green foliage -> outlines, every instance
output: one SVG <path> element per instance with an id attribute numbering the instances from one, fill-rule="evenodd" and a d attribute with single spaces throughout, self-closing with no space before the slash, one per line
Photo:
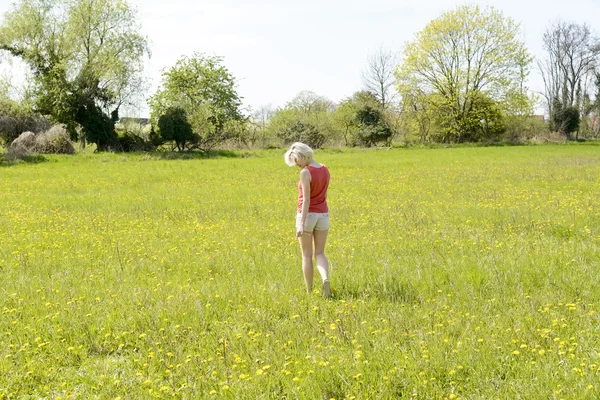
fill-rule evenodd
<path id="1" fill-rule="evenodd" d="M 20 0 L 6 15 L 0 29 L 0 47 L 25 61 L 33 70 L 36 86 L 34 97 L 36 108 L 43 114 L 50 115 L 53 120 L 64 124 L 71 133 L 71 137 L 75 139 L 77 125 L 81 125 L 88 141 L 96 143 L 99 150 L 108 149 L 115 145 L 116 134 L 110 132 L 109 120 L 116 115 L 121 104 L 126 103 L 128 94 L 133 90 L 130 85 L 142 70 L 142 57 L 148 53 L 146 39 L 140 35 L 136 12 L 123 0 Z"/>
<path id="2" fill-rule="evenodd" d="M 424 30 L 418 33 L 415 40 L 406 46 L 403 63 L 397 71 L 399 89 L 404 99 L 409 99 L 412 111 L 406 116 L 414 118 L 418 114 L 417 122 L 408 126 L 417 127 L 422 139 L 429 135 L 428 126 L 435 120 L 443 122 L 437 124 L 445 140 L 458 142 L 493 138 L 502 131 L 501 114 L 529 115 L 534 99 L 529 97 L 523 83 L 529 72 L 532 58 L 519 38 L 519 26 L 500 12 L 492 8 L 482 10 L 477 6 L 460 6 L 430 22 Z M 479 123 L 482 119 L 488 122 Z"/>
<path id="3" fill-rule="evenodd" d="M 334 128 L 339 132 L 344 146 L 351 146 L 355 141 L 356 134 L 358 127 L 356 119 L 357 106 L 351 97 L 341 101 L 336 110 L 331 113 L 331 118 Z"/>
<path id="4" fill-rule="evenodd" d="M 356 137 L 356 144 L 360 146 L 371 147 L 383 142 L 389 145 L 389 143 L 392 137 L 392 131 L 382 118 L 382 113 L 377 109 L 367 105 L 365 105 L 356 112 L 356 119 L 359 126 Z"/>
<path id="5" fill-rule="evenodd" d="M 357 119 L 357 113 L 364 108 L 380 109 L 380 104 L 378 99 L 373 93 L 366 91 L 357 91 L 352 96 L 342 100 L 334 111 L 330 113 L 333 128 L 338 132 L 337 136 L 342 137 L 344 146 L 366 145 L 359 136 L 363 135 L 370 136 L 365 130 L 365 126 Z M 384 112 L 378 115 L 383 118 Z"/>
<path id="6" fill-rule="evenodd" d="M 579 129 L 580 121 L 580 113 L 578 107 L 574 106 L 570 106 L 564 107 L 558 99 L 555 99 L 553 105 L 551 119 L 553 129 L 565 135 L 569 141 L 573 138 L 571 134 Z"/>
<path id="7" fill-rule="evenodd" d="M 408 134 L 405 138 L 406 141 L 418 141 L 422 144 L 429 142 L 432 138 L 432 129 L 435 123 L 435 117 L 437 114 L 433 100 L 429 98 L 436 95 L 427 95 L 422 92 L 416 90 L 414 91 L 405 91 L 403 95 L 403 103 L 402 122 L 404 127 Z"/>
<path id="8" fill-rule="evenodd" d="M 9 144 L 19 136 L 22 132 L 30 131 L 36 133 L 49 129 L 50 125 L 49 121 L 39 114 L 32 111 L 28 104 L 21 103 L 5 98 L 0 98 L 0 144 L 5 146 Z"/>
<path id="9" fill-rule="evenodd" d="M 151 127 L 149 135 L 149 139 L 150 143 L 156 147 L 158 147 L 165 143 L 161 136 L 156 131 L 154 125 L 151 125 Z"/>
<path id="10" fill-rule="evenodd" d="M 126 152 L 148 152 L 156 150 L 157 145 L 154 144 L 152 138 L 152 126 L 145 124 L 140 118 L 133 118 L 126 117 L 119 119 L 119 123 L 115 125 L 115 130 L 118 135 L 119 150 Z"/>
<path id="11" fill-rule="evenodd" d="M 452 141 L 453 137 L 459 142 L 474 142 L 486 140 L 496 140 L 505 132 L 504 118 L 499 106 L 489 98 L 481 94 L 477 94 L 470 105 L 471 109 L 469 113 L 461 117 L 451 114 L 455 109 L 452 107 L 447 107 L 449 114 L 441 114 L 441 122 L 449 115 L 448 122 L 455 130 L 446 130 L 451 136 L 446 138 L 446 141 Z M 455 125 L 451 125 L 453 121 Z"/>
<path id="12" fill-rule="evenodd" d="M 287 145 L 296 142 L 302 142 L 308 145 L 314 149 L 320 148 L 325 143 L 325 136 L 319 132 L 317 127 L 309 123 L 304 123 L 300 121 L 296 121 L 291 125 L 286 127 L 279 132 L 279 136 L 285 145 Z"/>
<path id="13" fill-rule="evenodd" d="M 179 151 L 183 151 L 188 144 L 197 144 L 198 140 L 198 136 L 194 133 L 190 124 L 187 118 L 186 112 L 183 108 L 177 107 L 171 107 L 166 110 L 165 114 L 160 117 L 158 121 L 158 125 L 161 138 L 165 141 L 171 141 L 175 142 L 176 146 Z"/>
<path id="14" fill-rule="evenodd" d="M 81 104 L 77 107 L 74 119 L 81 127 L 88 142 L 96 143 L 97 151 L 106 151 L 118 149 L 117 133 L 115 131 L 115 125 L 114 120 L 104 113 L 93 101 L 90 100 L 86 103 Z"/>
<path id="15" fill-rule="evenodd" d="M 327 142 L 334 143 L 340 139 L 338 130 L 336 130 L 336 122 L 332 117 L 335 107 L 331 101 L 310 91 L 302 91 L 282 108 L 277 109 L 265 127 L 265 133 L 283 139 L 285 144 L 289 143 L 286 138 L 295 137 L 307 127 L 308 131 L 307 135 L 313 138 L 312 140 L 320 146 Z"/>
<path id="16" fill-rule="evenodd" d="M 118 141 L 121 151 L 128 152 L 147 152 L 154 151 L 156 148 L 152 142 L 132 132 L 126 132 L 118 137 Z"/>
<path id="17" fill-rule="evenodd" d="M 508 142 L 518 143 L 519 142 L 526 142 L 538 135 L 546 135 L 549 131 L 548 124 L 542 119 L 536 117 L 512 116 L 505 119 L 506 130 L 502 137 L 502 139 Z"/>
<path id="18" fill-rule="evenodd" d="M 151 110 L 151 119 L 152 123 L 158 123 L 160 117 L 166 114 L 168 109 L 175 107 L 184 110 L 192 130 L 199 138 L 198 144 L 200 148 L 207 150 L 234 136 L 232 129 L 234 123 L 243 121 L 244 117 L 241 110 L 241 99 L 236 91 L 236 80 L 222 63 L 222 58 L 195 53 L 190 57 L 182 57 L 172 68 L 163 72 L 161 85 L 149 102 Z"/>

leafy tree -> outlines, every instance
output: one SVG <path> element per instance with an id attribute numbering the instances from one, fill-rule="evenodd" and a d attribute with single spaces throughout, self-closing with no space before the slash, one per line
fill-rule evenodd
<path id="1" fill-rule="evenodd" d="M 136 12 L 123 0 L 21 0 L 6 14 L 0 30 L 0 47 L 25 61 L 33 71 L 36 85 L 35 104 L 38 111 L 51 116 L 53 120 L 65 124 L 72 137 L 76 136 L 77 125 L 81 126 L 88 140 L 97 144 L 99 150 L 107 150 L 117 141 L 113 123 L 118 117 L 119 107 L 126 101 L 125 97 L 133 77 L 142 72 L 142 57 L 148 53 L 146 39 L 140 35 Z"/>
<path id="2" fill-rule="evenodd" d="M 360 127 L 357 133 L 356 143 L 357 145 L 369 147 L 374 146 L 382 142 L 389 143 L 392 136 L 392 131 L 383 119 L 382 114 L 379 110 L 368 105 L 365 105 L 356 112 L 356 119 Z"/>
<path id="3" fill-rule="evenodd" d="M 402 114 L 404 126 L 408 132 L 414 133 L 422 145 L 431 140 L 431 133 L 435 118 L 435 114 L 433 110 L 435 102 L 428 97 L 434 97 L 437 95 L 428 95 L 418 90 L 407 91 L 403 94 L 403 110 Z"/>
<path id="4" fill-rule="evenodd" d="M 566 136 L 569 141 L 573 138 L 571 134 L 579 129 L 580 121 L 580 116 L 579 109 L 575 106 L 564 106 L 559 99 L 554 99 L 552 108 L 553 112 L 551 116 L 551 121 L 554 128 L 555 129 Z"/>
<path id="5" fill-rule="evenodd" d="M 356 113 L 358 109 L 358 105 L 354 102 L 352 97 L 350 97 L 341 101 L 335 111 L 331 115 L 334 126 L 334 129 L 340 132 L 341 137 L 345 146 L 349 146 L 354 143 L 358 126 L 356 119 Z"/>
<path id="6" fill-rule="evenodd" d="M 302 142 L 313 148 L 319 148 L 325 143 L 325 136 L 319 132 L 319 130 L 313 125 L 309 123 L 304 123 L 300 121 L 296 121 L 293 125 L 287 127 L 281 131 L 279 135 L 285 145 L 296 142 Z"/>
<path id="7" fill-rule="evenodd" d="M 336 110 L 332 112 L 332 119 L 335 124 L 335 128 L 341 132 L 346 146 L 364 146 L 368 147 L 383 143 L 389 144 L 392 140 L 394 131 L 388 121 L 395 113 L 392 106 L 384 110 L 376 94 L 372 92 L 364 90 L 355 92 L 352 96 L 341 101 Z"/>
<path id="8" fill-rule="evenodd" d="M 420 100 L 427 100 L 427 107 L 418 108 L 445 120 L 442 128 L 447 139 L 459 142 L 477 137 L 482 128 L 478 118 L 480 114 L 489 114 L 495 111 L 482 109 L 492 104 L 507 104 L 507 109 L 531 108 L 524 81 L 528 74 L 532 59 L 524 45 L 518 38 L 519 26 L 493 8 L 481 9 L 477 6 L 461 6 L 430 22 L 425 29 L 417 34 L 415 40 L 406 46 L 403 62 L 396 74 L 403 97 L 415 97 L 415 92 Z"/>
<path id="9" fill-rule="evenodd" d="M 207 150 L 221 143 L 234 135 L 235 124 L 245 120 L 241 110 L 241 99 L 236 91 L 236 80 L 222 63 L 222 58 L 195 53 L 190 57 L 183 57 L 171 68 L 163 72 L 161 85 L 149 102 L 151 110 L 151 119 L 155 124 L 171 107 L 178 107 L 185 111 L 192 131 L 199 136 L 199 146 L 203 149 Z"/>
<path id="10" fill-rule="evenodd" d="M 264 131 L 268 135 L 272 135 L 281 138 L 286 143 L 287 137 L 297 136 L 296 133 L 307 129 L 310 131 L 314 128 L 318 133 L 318 138 L 313 141 L 320 146 L 327 141 L 335 141 L 338 133 L 335 128 L 335 123 L 331 116 L 335 109 L 335 104 L 326 98 L 309 91 L 302 91 L 282 108 L 276 110 L 266 126 Z"/>
<path id="11" fill-rule="evenodd" d="M 160 117 L 158 121 L 158 125 L 162 139 L 165 141 L 171 141 L 175 142 L 177 148 L 180 152 L 185 149 L 187 143 L 197 143 L 199 137 L 193 131 L 191 126 L 187 119 L 186 111 L 182 108 L 178 107 L 172 107 L 166 110 L 165 114 Z"/>
<path id="12" fill-rule="evenodd" d="M 311 91 L 302 91 L 286 104 L 285 108 L 298 110 L 305 115 L 318 114 L 322 114 L 333 111 L 335 107 L 334 103 L 330 100 Z"/>

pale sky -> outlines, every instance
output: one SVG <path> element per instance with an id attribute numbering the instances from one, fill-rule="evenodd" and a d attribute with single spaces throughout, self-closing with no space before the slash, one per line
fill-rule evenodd
<path id="1" fill-rule="evenodd" d="M 148 95 L 153 94 L 160 81 L 160 69 L 171 67 L 182 56 L 197 52 L 224 57 L 224 64 L 238 80 L 238 92 L 243 98 L 244 106 L 256 109 L 263 105 L 282 106 L 302 90 L 309 90 L 336 102 L 362 88 L 361 72 L 365 67 L 368 56 L 380 47 L 398 51 L 434 18 L 464 2 L 445 0 L 303 0 L 204 0 L 200 1 L 178 0 L 129 0 L 138 10 L 143 32 L 149 39 L 152 56 L 147 65 L 146 74 L 152 83 Z M 595 30 L 594 22 L 600 15 L 600 0 L 473 0 L 469 4 L 492 5 L 520 24 L 524 41 L 533 56 L 542 56 L 541 36 L 548 24 L 559 19 L 588 24 Z M 535 67 L 530 76 L 529 87 L 533 90 L 543 90 L 539 73 Z M 0 14 L 9 9 L 13 0 L 0 0 Z M 147 116 L 149 110 L 144 106 L 137 116 Z"/>

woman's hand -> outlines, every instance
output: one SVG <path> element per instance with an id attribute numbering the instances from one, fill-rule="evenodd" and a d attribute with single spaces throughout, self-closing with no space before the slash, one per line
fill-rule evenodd
<path id="1" fill-rule="evenodd" d="M 304 232 L 304 228 L 302 227 L 297 227 L 296 230 L 296 237 L 301 237 Z"/>

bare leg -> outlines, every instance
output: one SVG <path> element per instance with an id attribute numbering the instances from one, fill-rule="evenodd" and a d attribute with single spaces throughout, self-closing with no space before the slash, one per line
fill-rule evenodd
<path id="1" fill-rule="evenodd" d="M 328 230 L 316 230 L 313 232 L 314 244 L 314 251 L 316 260 L 317 268 L 321 276 L 323 283 L 323 295 L 327 297 L 331 296 L 328 275 L 328 261 L 325 255 L 324 250 L 327 238 Z"/>
<path id="2" fill-rule="evenodd" d="M 312 293 L 313 285 L 313 277 L 314 273 L 312 256 L 313 258 L 312 243 L 312 233 L 308 232 L 304 232 L 298 239 L 301 247 L 302 253 L 302 266 L 306 288 L 308 293 Z"/>

